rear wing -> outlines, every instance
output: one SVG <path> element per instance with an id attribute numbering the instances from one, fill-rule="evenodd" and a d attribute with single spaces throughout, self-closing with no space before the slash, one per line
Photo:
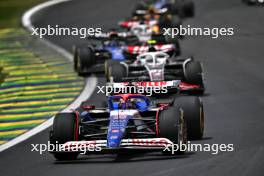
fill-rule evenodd
<path id="1" fill-rule="evenodd" d="M 181 84 L 181 80 L 173 80 L 171 81 L 139 81 L 117 82 L 111 82 L 106 84 L 109 86 L 111 86 L 115 88 L 116 86 L 116 88 L 120 87 L 133 86 L 140 87 L 138 86 L 147 87 L 166 87 L 175 88 L 179 88 L 180 82 Z M 130 79 L 128 78 L 126 79 L 128 80 Z M 126 78 L 124 78 L 125 81 Z"/>

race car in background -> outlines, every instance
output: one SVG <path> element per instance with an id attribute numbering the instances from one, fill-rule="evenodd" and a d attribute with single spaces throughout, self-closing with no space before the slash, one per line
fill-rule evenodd
<path id="1" fill-rule="evenodd" d="M 195 8 L 194 3 L 190 0 L 143 0 L 137 4 L 133 12 L 133 15 L 139 15 L 146 14 L 148 10 L 163 12 L 161 11 L 165 11 L 168 13 L 172 14 L 176 14 L 180 16 L 181 18 L 188 17 L 193 17 L 195 14 Z"/>
<path id="2" fill-rule="evenodd" d="M 100 44 L 92 43 L 85 45 L 74 47 L 74 68 L 77 73 L 81 76 L 92 73 L 104 72 L 105 70 L 104 66 L 106 60 L 110 60 L 123 61 L 128 59 L 133 61 L 137 55 L 148 51 L 152 46 L 157 50 L 165 52 L 172 56 L 177 56 L 181 53 L 180 49 L 179 40 L 175 39 L 166 38 L 165 36 L 161 35 L 151 35 L 151 40 L 145 42 L 139 41 L 138 37 L 131 33 L 121 32 L 112 32 L 105 35 L 99 36 L 96 38 L 97 42 L 100 41 Z"/>
<path id="3" fill-rule="evenodd" d="M 107 62 L 105 73 L 108 82 L 116 82 L 139 81 L 160 81 L 181 80 L 183 81 L 182 86 L 186 85 L 187 86 L 189 85 L 194 88 L 196 93 L 203 94 L 205 89 L 204 83 L 202 66 L 199 61 L 194 61 L 193 57 L 184 59 L 172 58 L 167 54 L 163 52 L 159 51 L 155 51 L 153 52 L 149 52 L 139 55 L 135 61 L 119 62 Z"/>
<path id="4" fill-rule="evenodd" d="M 179 97 L 172 101 L 165 103 L 161 103 L 153 104 L 147 97 L 140 94 L 121 94 L 108 97 L 107 107 L 101 108 L 95 108 L 95 106 L 87 105 L 84 102 L 81 107 L 72 112 L 64 113 L 60 113 L 55 116 L 52 130 L 50 132 L 50 141 L 54 144 L 59 144 L 63 146 L 64 150 L 59 152 L 55 150 L 51 152 L 57 160 L 72 160 L 76 159 L 83 149 L 92 146 L 100 150 L 88 151 L 81 154 L 100 153 L 116 153 L 125 152 L 131 150 L 142 150 L 147 152 L 154 151 L 160 151 L 167 155 L 172 153 L 163 150 L 168 146 L 172 147 L 173 144 L 187 143 L 187 140 L 196 139 L 200 139 L 203 137 L 204 125 L 204 115 L 202 102 L 199 98 L 186 96 Z M 177 150 L 174 154 L 182 154 L 185 152 Z"/>
<path id="5" fill-rule="evenodd" d="M 180 45 L 179 40 L 178 38 L 172 38 L 168 36 L 164 36 L 163 34 L 144 34 L 146 35 L 140 34 L 138 33 L 142 33 L 140 31 L 140 29 L 138 29 L 139 26 L 132 28 L 139 31 L 137 33 L 143 37 L 142 38 L 138 43 L 132 43 L 127 46 L 125 52 L 126 53 L 129 55 L 130 59 L 131 60 L 135 60 L 138 55 L 149 51 L 149 50 L 153 49 L 156 51 L 161 51 L 166 53 L 171 57 L 181 56 L 181 49 Z M 135 31 L 134 34 L 136 33 Z"/>
<path id="6" fill-rule="evenodd" d="M 167 14 L 167 13 L 164 14 L 160 12 L 153 12 L 151 13 L 146 14 L 148 15 L 138 16 L 134 16 L 131 18 L 127 18 L 127 19 L 120 22 L 119 21 L 119 26 L 120 26 L 126 29 L 130 29 L 141 24 L 147 25 L 152 28 L 154 32 L 159 33 L 161 28 L 170 28 L 168 27 L 175 28 L 179 28 L 182 24 L 182 20 L 176 15 Z"/>
<path id="7" fill-rule="evenodd" d="M 249 5 L 264 5 L 264 0 L 243 0 L 241 1 Z"/>

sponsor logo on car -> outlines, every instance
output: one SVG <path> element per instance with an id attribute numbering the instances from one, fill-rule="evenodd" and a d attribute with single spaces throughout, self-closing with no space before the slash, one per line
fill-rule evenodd
<path id="1" fill-rule="evenodd" d="M 170 144 L 171 142 L 163 138 L 156 138 L 154 139 L 132 139 L 132 144 L 137 145 L 152 146 L 162 146 Z"/>

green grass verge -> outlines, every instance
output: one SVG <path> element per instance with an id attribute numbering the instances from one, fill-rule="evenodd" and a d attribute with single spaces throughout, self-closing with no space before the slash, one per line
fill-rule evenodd
<path id="1" fill-rule="evenodd" d="M 38 4 L 48 0 L 0 0 L 0 100 L 0 145 L 1 145 L 18 136 L 47 120 L 61 110 L 68 106 L 79 94 L 82 90 L 84 83 L 83 79 L 77 76 L 72 69 L 72 63 L 62 57 L 48 48 L 42 45 L 39 41 L 29 37 L 30 34 L 23 29 L 20 24 L 21 18 L 25 11 Z"/>
<path id="2" fill-rule="evenodd" d="M 0 28 L 15 28 L 20 26 L 20 21 L 21 17 L 25 11 L 33 6 L 45 1 L 47 0 L 22 0 L 24 1 L 18 0 L 0 0 Z"/>
<path id="3" fill-rule="evenodd" d="M 27 32 L 21 28 L 7 28 L 3 29 L 0 29 L 0 67 L 1 65 L 0 73 L 5 77 L 0 85 L 0 145 L 1 145 L 42 123 L 63 109 L 65 109 L 80 93 L 83 89 L 84 83 L 83 79 L 77 76 L 73 69 L 72 63 L 54 51 L 44 45 L 39 41 L 28 37 L 28 32 Z"/>

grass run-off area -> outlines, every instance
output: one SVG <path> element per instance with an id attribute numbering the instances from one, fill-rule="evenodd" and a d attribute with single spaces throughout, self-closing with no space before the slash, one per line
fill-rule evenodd
<path id="1" fill-rule="evenodd" d="M 83 79 L 77 76 L 73 69 L 72 63 L 31 36 L 30 33 L 23 29 L 20 23 L 23 13 L 35 5 L 45 1 L 46 0 L 0 0 L 0 145 L 4 144 L 25 133 L 51 118 L 60 111 L 66 108 L 69 104 L 75 100 L 82 90 L 84 83 Z"/>
<path id="2" fill-rule="evenodd" d="M 20 26 L 21 17 L 25 11 L 32 7 L 34 7 L 33 6 L 45 1 L 46 0 L 0 0 L 0 28 L 15 28 Z"/>

